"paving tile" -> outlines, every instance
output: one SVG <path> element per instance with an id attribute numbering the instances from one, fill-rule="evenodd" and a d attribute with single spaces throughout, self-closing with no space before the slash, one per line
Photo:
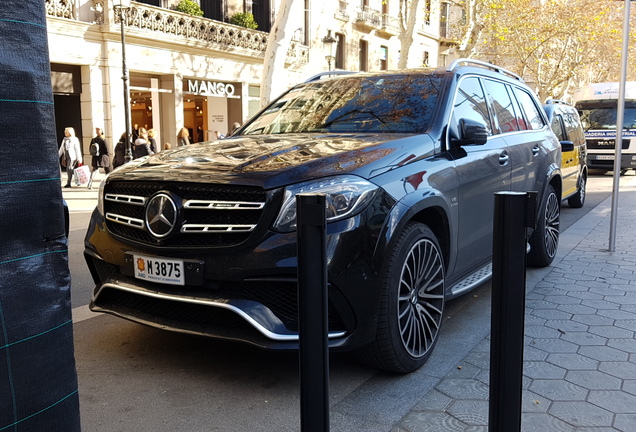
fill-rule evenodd
<path id="1" fill-rule="evenodd" d="M 598 368 L 599 362 L 583 355 L 579 354 L 559 353 L 549 355 L 546 361 L 557 366 L 570 370 L 595 370 Z"/>
<path id="2" fill-rule="evenodd" d="M 620 390 L 623 385 L 624 385 L 621 379 L 615 377 L 597 370 L 575 370 L 571 371 L 568 371 L 565 378 L 568 381 L 581 386 L 589 390 Z"/>
<path id="3" fill-rule="evenodd" d="M 545 324 L 547 320 L 530 314 L 531 310 L 530 312 L 526 312 L 526 314 L 524 318 L 524 326 L 528 326 L 533 325 L 541 326 L 545 325 Z"/>
<path id="4" fill-rule="evenodd" d="M 558 418 L 574 426 L 588 426 L 611 427 L 614 419 L 612 411 L 604 409 L 587 402 L 557 402 L 552 404 L 548 412 Z"/>
<path id="5" fill-rule="evenodd" d="M 545 325 L 552 328 L 556 329 L 562 333 L 572 331 L 587 331 L 589 327 L 588 325 L 570 320 L 550 320 L 546 321 Z"/>
<path id="6" fill-rule="evenodd" d="M 561 333 L 556 329 L 548 327 L 541 325 L 542 326 L 534 325 L 525 325 L 524 330 L 525 336 L 533 338 L 558 338 Z"/>
<path id="7" fill-rule="evenodd" d="M 564 379 L 566 371 L 564 369 L 546 362 L 536 361 L 524 361 L 524 365 L 523 368 L 524 374 L 533 379 Z"/>
<path id="8" fill-rule="evenodd" d="M 616 320 L 627 320 L 634 319 L 635 315 L 633 312 L 626 311 L 624 310 L 616 309 L 614 310 L 599 310 L 597 313 L 598 315 Z"/>
<path id="9" fill-rule="evenodd" d="M 529 361 L 534 360 L 541 361 L 546 359 L 549 353 L 543 350 L 538 349 L 532 346 L 527 346 L 527 344 L 524 348 L 524 360 Z"/>
<path id="10" fill-rule="evenodd" d="M 636 395 L 636 380 L 624 380 L 622 384 L 622 390 L 634 395 Z"/>
<path id="11" fill-rule="evenodd" d="M 531 312 L 531 315 L 548 320 L 559 320 L 559 319 L 563 320 L 572 318 L 572 314 L 561 311 L 554 309 L 536 309 Z"/>
<path id="12" fill-rule="evenodd" d="M 558 305 L 558 303 L 550 302 L 543 299 L 539 300 L 527 300 L 527 298 L 525 304 L 527 309 L 528 308 L 529 308 L 533 310 L 542 309 L 556 309 Z"/>
<path id="13" fill-rule="evenodd" d="M 529 390 L 553 401 L 585 401 L 589 391 L 585 388 L 569 382 L 565 382 L 560 379 L 535 379 L 530 386 Z"/>
<path id="14" fill-rule="evenodd" d="M 628 353 L 611 347 L 605 346 L 584 346 L 579 349 L 579 354 L 583 355 L 602 362 L 626 362 L 629 357 Z"/>
<path id="15" fill-rule="evenodd" d="M 571 319 L 576 322 L 589 325 L 613 325 L 615 320 L 609 318 L 596 315 L 574 315 Z"/>
<path id="16" fill-rule="evenodd" d="M 581 304 L 583 300 L 571 296 L 565 295 L 551 295 L 549 296 L 545 296 L 545 300 L 559 305 L 572 304 Z"/>
<path id="17" fill-rule="evenodd" d="M 573 315 L 578 314 L 582 315 L 589 314 L 596 314 L 599 309 L 580 304 L 576 305 L 572 304 L 565 305 L 558 305 L 557 310 L 569 313 Z"/>
<path id="18" fill-rule="evenodd" d="M 636 365 L 633 363 L 624 361 L 604 361 L 599 366 L 599 370 L 603 372 L 607 373 L 618 378 L 625 379 L 629 380 L 636 379 Z"/>
<path id="19" fill-rule="evenodd" d="M 634 432 L 634 425 L 636 425 L 636 414 L 617 414 L 614 423 L 614 427 L 618 430 L 622 432 Z"/>
<path id="20" fill-rule="evenodd" d="M 571 297 L 582 299 L 593 300 L 601 300 L 604 298 L 601 294 L 592 293 L 588 291 L 569 291 L 567 295 Z"/>
<path id="21" fill-rule="evenodd" d="M 622 391 L 600 390 L 593 390 L 589 392 L 588 401 L 593 404 L 610 411 L 619 414 L 636 414 L 636 396 Z"/>
<path id="22" fill-rule="evenodd" d="M 457 400 L 448 407 L 447 412 L 464 423 L 471 425 L 477 425 L 488 426 L 489 408 L 489 402 L 486 400 Z"/>
<path id="23" fill-rule="evenodd" d="M 464 432 L 468 425 L 462 422 L 458 419 L 445 412 L 416 411 L 410 413 L 400 422 L 399 427 L 408 432 Z"/>
<path id="24" fill-rule="evenodd" d="M 578 345 L 585 346 L 593 346 L 598 345 L 603 346 L 607 344 L 608 340 L 606 337 L 602 337 L 597 335 L 586 332 L 571 331 L 565 333 L 561 335 L 561 339 Z M 595 326 L 591 326 L 590 329 L 593 327 Z"/>
<path id="25" fill-rule="evenodd" d="M 636 319 L 631 319 L 629 320 L 617 320 L 614 325 L 618 327 L 634 331 L 636 332 Z"/>
<path id="26" fill-rule="evenodd" d="M 467 362 L 480 368 L 484 369 L 489 368 L 490 356 L 490 352 L 478 352 L 472 351 L 469 355 L 465 360 Z"/>
<path id="27" fill-rule="evenodd" d="M 487 400 L 489 395 L 489 389 L 487 385 L 480 381 L 475 379 L 449 379 L 445 378 L 438 384 L 437 389 L 444 394 L 450 397 L 458 399 L 468 399 Z"/>
<path id="28" fill-rule="evenodd" d="M 588 329 L 590 333 L 610 339 L 629 339 L 634 337 L 634 332 L 630 330 L 623 329 L 616 326 L 592 326 Z"/>
<path id="29" fill-rule="evenodd" d="M 636 353 L 636 339 L 632 338 L 625 338 L 621 339 L 612 339 L 608 342 L 608 346 L 630 353 Z"/>
<path id="30" fill-rule="evenodd" d="M 440 392 L 435 389 L 431 389 L 413 408 L 413 410 L 418 411 L 444 411 L 452 401 L 453 399 L 446 395 Z"/>
<path id="31" fill-rule="evenodd" d="M 607 301 L 605 297 L 604 299 L 585 299 L 581 300 L 581 304 L 585 306 L 591 307 L 597 309 L 619 309 L 622 303 L 616 302 Z"/>
<path id="32" fill-rule="evenodd" d="M 446 378 L 470 379 L 475 378 L 482 369 L 469 363 L 461 361 L 456 367 L 446 374 Z"/>
<path id="33" fill-rule="evenodd" d="M 553 338 L 534 338 L 530 343 L 530 345 L 538 349 L 544 350 L 549 353 L 554 353 L 558 352 L 565 353 L 574 353 L 578 351 L 579 346 L 573 343 L 564 340 Z"/>
<path id="34" fill-rule="evenodd" d="M 551 415 L 546 413 L 522 413 L 521 428 L 522 432 L 575 432 L 574 427 Z"/>
<path id="35" fill-rule="evenodd" d="M 522 411 L 527 413 L 531 412 L 538 413 L 546 413 L 552 401 L 542 396 L 527 389 L 522 391 Z"/>

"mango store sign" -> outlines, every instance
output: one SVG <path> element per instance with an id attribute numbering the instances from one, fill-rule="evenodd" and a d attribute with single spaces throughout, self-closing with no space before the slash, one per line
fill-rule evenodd
<path id="1" fill-rule="evenodd" d="M 191 80 L 187 80 L 188 92 L 200 95 L 223 97 L 235 97 L 235 88 L 233 84 L 220 82 L 197 80 Z"/>

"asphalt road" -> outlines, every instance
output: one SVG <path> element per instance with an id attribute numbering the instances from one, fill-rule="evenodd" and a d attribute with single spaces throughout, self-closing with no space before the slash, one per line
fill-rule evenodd
<path id="1" fill-rule="evenodd" d="M 78 373 L 82 430 L 86 432 L 141 432 L 276 431 L 300 431 L 300 395 L 297 353 L 269 352 L 243 345 L 157 330 L 110 316 L 89 312 L 86 307 L 93 285 L 82 255 L 83 238 L 91 212 L 71 212 L 71 230 L 69 240 L 69 261 L 72 277 L 72 301 L 74 316 L 75 354 Z M 330 359 L 330 422 L 332 431 L 387 431 L 458 361 L 489 332 L 490 282 L 468 294 L 448 303 L 439 343 L 428 363 L 417 372 L 407 375 L 395 375 L 377 371 L 360 365 L 347 354 L 331 354 Z M 610 195 L 612 184 L 611 175 L 589 177 L 586 205 L 581 209 L 570 209 L 565 203 L 562 208 L 561 225 L 563 231 Z"/>

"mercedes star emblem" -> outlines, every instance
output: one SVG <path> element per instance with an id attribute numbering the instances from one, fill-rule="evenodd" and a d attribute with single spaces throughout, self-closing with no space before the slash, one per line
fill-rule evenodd
<path id="1" fill-rule="evenodd" d="M 170 234 L 175 227 L 177 220 L 177 208 L 173 199 L 168 195 L 164 193 L 159 193 L 151 198 L 146 208 L 145 219 L 148 230 L 155 238 L 164 238 Z"/>

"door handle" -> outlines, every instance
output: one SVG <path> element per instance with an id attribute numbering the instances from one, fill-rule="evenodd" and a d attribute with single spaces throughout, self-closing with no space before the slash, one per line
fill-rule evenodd
<path id="1" fill-rule="evenodd" d="M 499 156 L 499 164 L 502 166 L 504 166 L 508 164 L 509 160 L 509 154 L 508 156 L 507 152 L 502 152 Z"/>
<path id="2" fill-rule="evenodd" d="M 538 147 L 540 146 L 535 145 L 532 150 L 533 156 L 535 156 L 535 157 L 539 155 L 540 148 Z"/>

